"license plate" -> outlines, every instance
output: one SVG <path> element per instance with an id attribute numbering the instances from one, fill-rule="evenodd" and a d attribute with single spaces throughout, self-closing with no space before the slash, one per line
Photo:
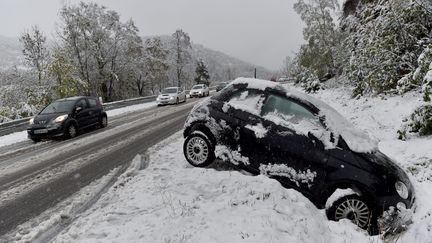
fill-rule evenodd
<path id="1" fill-rule="evenodd" d="M 34 130 L 34 134 L 43 134 L 48 133 L 48 130 L 46 129 L 37 129 L 39 130 Z"/>

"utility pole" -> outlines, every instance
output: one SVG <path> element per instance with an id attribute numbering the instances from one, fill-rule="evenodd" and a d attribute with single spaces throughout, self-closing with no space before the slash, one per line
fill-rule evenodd
<path id="1" fill-rule="evenodd" d="M 254 72 L 254 77 L 256 80 L 257 76 L 257 69 L 255 67 Z"/>

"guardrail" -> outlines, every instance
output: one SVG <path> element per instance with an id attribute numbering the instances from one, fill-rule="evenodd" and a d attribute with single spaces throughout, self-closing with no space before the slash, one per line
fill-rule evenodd
<path id="1" fill-rule="evenodd" d="M 15 120 L 8 122 L 4 123 L 0 123 L 0 137 L 6 135 L 16 132 L 24 131 L 27 127 L 31 118 L 24 118 L 22 119 Z M 117 101 L 103 104 L 105 110 L 111 110 L 120 108 L 132 105 L 146 103 L 150 102 L 155 101 L 157 96 L 147 96 L 145 97 L 134 98 L 130 99 Z"/>

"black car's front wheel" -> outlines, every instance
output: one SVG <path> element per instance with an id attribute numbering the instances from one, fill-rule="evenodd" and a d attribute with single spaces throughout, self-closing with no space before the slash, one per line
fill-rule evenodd
<path id="1" fill-rule="evenodd" d="M 74 124 L 70 124 L 66 129 L 66 134 L 65 134 L 67 138 L 72 138 L 76 137 L 78 132 L 77 128 Z"/>
<path id="2" fill-rule="evenodd" d="M 213 145 L 206 136 L 200 133 L 193 133 L 187 137 L 184 143 L 183 147 L 183 151 L 186 158 L 188 162 L 192 165 L 196 167 L 205 167 L 211 164 L 215 160 L 214 149 Z"/>
<path id="3" fill-rule="evenodd" d="M 100 118 L 99 125 L 102 129 L 103 128 L 107 127 L 108 123 L 108 120 L 106 116 L 103 116 Z"/>
<path id="4" fill-rule="evenodd" d="M 358 226 L 363 229 L 369 229 L 374 226 L 374 220 L 372 220 L 372 209 L 369 203 L 361 197 L 353 194 L 354 195 L 349 195 L 341 198 L 335 201 L 331 207 L 326 210 L 327 217 L 331 220 L 338 221 L 342 219 L 348 219 L 352 222 Z"/>

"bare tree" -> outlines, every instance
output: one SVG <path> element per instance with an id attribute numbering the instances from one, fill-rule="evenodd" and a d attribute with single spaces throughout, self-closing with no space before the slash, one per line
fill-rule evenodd
<path id="1" fill-rule="evenodd" d="M 188 34 L 179 29 L 173 35 L 172 34 L 174 43 L 175 51 L 175 62 L 176 68 L 177 84 L 180 88 L 183 84 L 182 80 L 184 76 L 183 70 L 186 64 L 190 61 L 191 57 L 189 50 L 189 49 L 193 48 L 191 46 L 190 38 Z"/>
<path id="2" fill-rule="evenodd" d="M 32 66 L 37 70 L 39 84 L 41 84 L 42 79 L 45 68 L 49 57 L 49 53 L 46 44 L 46 38 L 43 33 L 39 29 L 36 25 L 32 27 L 31 31 L 28 31 L 22 34 L 19 40 L 24 46 L 22 51 L 25 58 L 31 66 Z"/>

